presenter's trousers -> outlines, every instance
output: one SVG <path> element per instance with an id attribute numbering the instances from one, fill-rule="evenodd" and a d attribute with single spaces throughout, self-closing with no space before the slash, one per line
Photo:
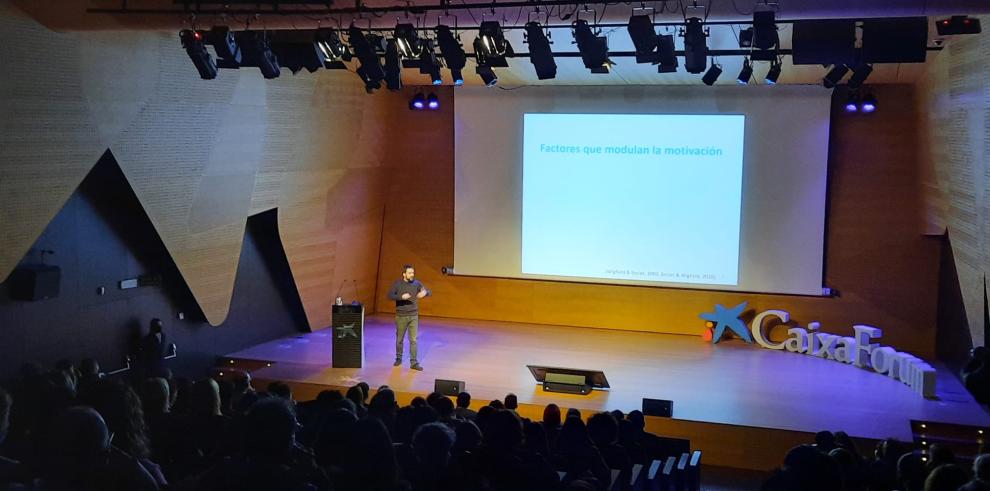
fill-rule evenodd
<path id="1" fill-rule="evenodd" d="M 410 361 L 412 366 L 418 364 L 417 355 L 418 316 L 419 315 L 397 315 L 395 319 L 396 327 L 396 360 L 401 361 L 404 350 L 404 340 L 407 330 L 409 335 L 410 349 Z"/>

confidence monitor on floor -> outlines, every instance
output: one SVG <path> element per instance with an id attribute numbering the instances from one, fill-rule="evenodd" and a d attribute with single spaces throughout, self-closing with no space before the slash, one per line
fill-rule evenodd
<path id="1" fill-rule="evenodd" d="M 536 380 L 543 385 L 543 390 L 547 392 L 559 392 L 588 395 L 592 389 L 604 389 L 610 387 L 603 371 L 533 365 L 526 365 Z"/>

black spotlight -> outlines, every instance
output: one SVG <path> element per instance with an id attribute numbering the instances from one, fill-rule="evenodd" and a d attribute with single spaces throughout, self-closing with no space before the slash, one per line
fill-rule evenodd
<path id="1" fill-rule="evenodd" d="M 406 58 L 418 58 L 421 47 L 420 41 L 418 37 L 417 31 L 413 25 L 408 23 L 397 24 L 393 32 L 393 36 L 397 43 L 398 50 L 401 55 Z"/>
<path id="2" fill-rule="evenodd" d="M 206 48 L 203 42 L 203 35 L 201 32 L 192 30 L 182 30 L 179 34 L 182 45 L 198 71 L 201 79 L 215 79 L 217 75 L 218 71 L 216 63 Z"/>
<path id="3" fill-rule="evenodd" d="M 627 29 L 635 47 L 636 59 L 636 63 L 657 63 L 658 59 L 657 55 L 658 37 L 653 25 L 651 17 L 647 15 L 634 15 L 630 17 Z"/>
<path id="4" fill-rule="evenodd" d="M 825 88 L 833 88 L 840 83 L 843 78 L 849 72 L 849 68 L 843 64 L 835 64 L 826 74 L 822 81 Z"/>
<path id="5" fill-rule="evenodd" d="M 701 19 L 696 17 L 688 18 L 683 32 L 685 47 L 685 64 L 686 70 L 690 73 L 701 73 L 705 71 L 707 66 L 707 36 Z"/>
<path id="6" fill-rule="evenodd" d="M 421 48 L 419 56 L 419 69 L 421 74 L 429 74 L 433 85 L 442 85 L 441 70 L 442 66 L 436 55 L 433 40 L 424 38 L 421 42 Z"/>
<path id="7" fill-rule="evenodd" d="M 401 75 L 402 66 L 401 62 L 401 58 L 398 47 L 399 43 L 397 38 L 387 40 L 385 52 L 385 59 L 384 70 L 386 87 L 390 90 L 395 91 L 401 90 L 402 86 Z"/>
<path id="8" fill-rule="evenodd" d="M 741 85 L 748 85 L 752 77 L 753 71 L 752 65 L 749 60 L 744 58 L 743 66 L 737 78 L 738 83 Z"/>
<path id="9" fill-rule="evenodd" d="M 214 47 L 217 54 L 217 66 L 220 68 L 239 68 L 242 61 L 242 56 L 240 47 L 234 34 L 227 26 L 214 26 L 211 30 L 208 36 L 210 42 Z"/>
<path id="10" fill-rule="evenodd" d="M 740 48 L 751 48 L 753 45 L 753 39 L 754 33 L 752 27 L 744 29 L 741 29 L 738 38 Z"/>
<path id="11" fill-rule="evenodd" d="M 760 50 L 768 50 L 776 48 L 779 43 L 779 38 L 776 24 L 775 23 L 775 12 L 771 11 L 760 11 L 753 14 L 753 47 Z"/>
<path id="12" fill-rule="evenodd" d="M 346 46 L 342 43 L 336 30 L 328 28 L 321 28 L 316 30 L 316 36 L 315 40 L 317 47 L 322 54 L 324 59 L 324 67 L 328 69 L 345 69 L 348 67 L 342 62 L 351 60 L 351 55 Z"/>
<path id="13" fill-rule="evenodd" d="M 526 31 L 525 38 L 529 46 L 530 60 L 533 65 L 539 80 L 553 79 L 556 76 L 557 68 L 550 45 L 550 42 L 543 27 L 539 22 L 532 21 L 527 23 L 525 27 Z"/>
<path id="14" fill-rule="evenodd" d="M 255 59 L 257 65 L 265 78 L 270 79 L 276 78 L 280 76 L 280 66 L 278 58 L 272 50 L 270 40 L 267 32 L 257 31 L 252 33 L 252 38 L 251 46 Z"/>
<path id="15" fill-rule="evenodd" d="M 493 87 L 497 84 L 498 80 L 496 75 L 491 67 L 487 66 L 479 65 L 476 69 L 476 73 L 480 76 L 484 84 L 488 87 Z"/>
<path id="16" fill-rule="evenodd" d="M 782 71 L 782 67 L 780 61 L 773 61 L 771 66 L 765 78 L 765 83 L 772 85 L 776 84 L 780 76 Z"/>
<path id="17" fill-rule="evenodd" d="M 477 59 L 479 65 L 483 65 L 491 67 L 509 67 L 505 56 L 510 56 L 513 52 L 511 45 L 505 38 L 502 30 L 498 21 L 483 21 L 479 27 L 479 35 L 475 40 L 473 44 Z"/>
<path id="18" fill-rule="evenodd" d="M 426 99 L 426 108 L 429 110 L 437 110 L 440 108 L 440 104 L 438 98 L 434 93 L 430 93 Z"/>
<path id="19" fill-rule="evenodd" d="M 660 35 L 658 38 L 658 73 L 671 73 L 677 71 L 678 63 L 678 59 L 675 54 L 674 35 Z"/>
<path id="20" fill-rule="evenodd" d="M 423 93 L 418 93 L 410 100 L 409 107 L 410 110 L 422 110 L 426 108 L 426 100 Z"/>
<path id="21" fill-rule="evenodd" d="M 381 87 L 381 81 L 386 77 L 378 55 L 378 51 L 379 47 L 384 48 L 381 37 L 374 35 L 367 36 L 358 28 L 351 24 L 348 32 L 350 44 L 361 65 L 356 70 L 359 76 L 365 84 L 366 91 L 371 92 Z"/>
<path id="22" fill-rule="evenodd" d="M 591 28 L 587 21 L 582 19 L 577 19 L 572 24 L 573 35 L 585 67 L 593 73 L 601 74 L 608 73 L 612 63 L 608 58 L 608 52 L 607 39 L 603 36 L 598 36 Z"/>
<path id="23" fill-rule="evenodd" d="M 720 65 L 716 64 L 713 62 L 711 66 L 707 71 L 702 78 L 702 81 L 707 85 L 712 86 L 717 80 L 723 71 Z"/>
<path id="24" fill-rule="evenodd" d="M 442 25 L 438 25 L 435 31 L 437 38 L 437 42 L 447 68 L 451 71 L 453 82 L 455 86 L 463 85 L 464 81 L 462 71 L 466 64 L 466 56 L 461 44 L 448 26 Z"/>
<path id="25" fill-rule="evenodd" d="M 862 86 L 865 81 L 873 71 L 872 65 L 866 64 L 861 64 L 853 69 L 853 73 L 847 82 L 848 87 L 852 89 L 856 89 Z"/>

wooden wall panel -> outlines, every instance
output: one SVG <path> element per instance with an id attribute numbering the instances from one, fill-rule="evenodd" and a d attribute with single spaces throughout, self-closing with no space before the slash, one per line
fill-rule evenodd
<path id="1" fill-rule="evenodd" d="M 386 115 L 399 99 L 389 93 L 366 95 L 356 76 L 346 70 L 293 74 L 285 70 L 279 79 L 265 81 L 257 69 L 223 70 L 215 80 L 201 81 L 173 31 L 165 33 L 128 31 L 55 34 L 0 0 L 0 58 L 6 68 L 0 88 L 5 130 L 0 137 L 0 199 L 0 280 L 6 276 L 106 148 L 110 148 L 211 325 L 220 325 L 228 315 L 247 216 L 277 207 L 281 237 L 311 328 L 329 326 L 329 308 L 342 280 L 358 282 L 357 295 L 350 286 L 346 296 L 373 305 L 385 185 L 383 167 L 389 125 Z"/>
<path id="2" fill-rule="evenodd" d="M 926 64 L 926 73 L 919 86 L 921 137 L 929 228 L 938 234 L 947 229 L 958 275 L 973 345 L 982 346 L 985 340 L 984 309 L 984 293 L 990 268 L 990 180 L 987 176 L 990 168 L 990 69 L 986 62 L 990 53 L 990 38 L 985 35 L 951 37 L 933 61 Z M 990 22 L 990 16 L 981 16 L 983 24 Z"/>
<path id="3" fill-rule="evenodd" d="M 919 354 L 933 354 L 939 239 L 922 236 L 923 191 L 914 143 L 918 130 L 911 86 L 877 86 L 876 91 L 882 109 L 867 119 L 834 113 L 830 147 L 830 204 L 826 242 L 826 285 L 840 290 L 840 298 L 748 294 L 693 290 L 440 275 L 440 267 L 453 264 L 453 103 L 449 89 L 439 92 L 443 110 L 436 113 L 405 113 L 394 116 L 401 142 L 390 160 L 391 173 L 384 225 L 377 310 L 393 313 L 395 304 L 386 299 L 386 289 L 398 276 L 403 263 L 415 264 L 420 279 L 433 289 L 434 297 L 423 302 L 420 310 L 426 315 L 700 335 L 703 325 L 697 314 L 711 310 L 716 302 L 730 306 L 746 300 L 755 311 L 778 308 L 790 311 L 799 324 L 819 320 L 826 331 L 851 334 L 853 323 L 871 324 L 884 329 L 884 342 Z"/>

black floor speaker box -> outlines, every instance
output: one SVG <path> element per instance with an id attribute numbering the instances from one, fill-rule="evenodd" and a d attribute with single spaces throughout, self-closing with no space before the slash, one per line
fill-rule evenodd
<path id="1" fill-rule="evenodd" d="M 44 265 L 34 265 L 17 268 L 10 276 L 9 283 L 9 297 L 15 300 L 34 301 L 55 298 L 59 295 L 60 287 L 61 270 L 58 266 Z"/>
<path id="2" fill-rule="evenodd" d="M 435 379 L 434 393 L 436 392 L 446 396 L 456 396 L 465 390 L 465 381 Z"/>
<path id="3" fill-rule="evenodd" d="M 662 400 L 643 398 L 642 403 L 642 412 L 647 416 L 672 417 L 672 409 L 673 401 L 669 400 Z"/>

